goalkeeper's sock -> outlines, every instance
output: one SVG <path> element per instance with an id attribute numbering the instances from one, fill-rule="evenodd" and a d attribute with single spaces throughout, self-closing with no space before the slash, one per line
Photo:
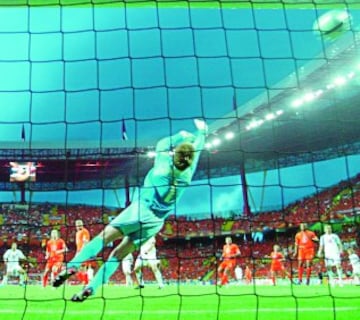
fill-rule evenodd
<path id="1" fill-rule="evenodd" d="M 93 292 L 94 294 L 97 289 L 97 288 L 103 284 L 107 283 L 110 278 L 113 274 L 118 268 L 120 264 L 120 261 L 115 257 L 110 257 L 101 267 L 96 274 L 90 283 L 85 287 L 90 288 L 94 291 Z"/>
<path id="2" fill-rule="evenodd" d="M 67 264 L 67 269 L 73 268 L 77 269 L 80 267 L 82 263 L 96 256 L 102 249 L 104 245 L 104 240 L 102 237 L 98 236 L 94 238 L 89 242 L 89 243 L 85 245 L 81 251 Z"/>

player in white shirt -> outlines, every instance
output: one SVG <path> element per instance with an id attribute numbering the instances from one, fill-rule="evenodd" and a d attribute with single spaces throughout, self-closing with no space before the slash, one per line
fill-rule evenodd
<path id="1" fill-rule="evenodd" d="M 337 272 L 338 278 L 338 282 L 340 286 L 343 286 L 342 275 L 341 258 L 340 256 L 343 251 L 342 243 L 338 235 L 333 233 L 330 225 L 324 225 L 324 234 L 320 238 L 320 243 L 318 252 L 318 256 L 321 257 L 324 251 L 324 258 L 330 285 L 335 286 L 334 278 L 333 269 L 335 267 Z"/>
<path id="2" fill-rule="evenodd" d="M 164 286 L 163 282 L 162 275 L 159 268 L 160 264 L 160 260 L 156 256 L 156 245 L 155 247 L 156 242 L 155 237 L 151 237 L 148 241 L 143 244 L 140 249 L 140 252 L 136 260 L 134 269 L 135 273 L 138 283 L 138 288 L 144 288 L 144 281 L 142 272 L 142 268 L 145 267 L 151 268 L 158 283 L 159 290 L 160 288 L 161 290 Z"/>
<path id="3" fill-rule="evenodd" d="M 237 265 L 234 270 L 235 276 L 236 279 L 238 284 L 241 284 L 243 277 L 243 272 L 242 268 L 238 265 Z"/>
<path id="4" fill-rule="evenodd" d="M 8 277 L 12 276 L 17 277 L 19 277 L 19 283 L 22 287 L 23 286 L 26 278 L 26 274 L 25 270 L 21 267 L 20 262 L 20 260 L 25 260 L 27 259 L 21 250 L 17 249 L 17 243 L 13 242 L 10 249 L 6 250 L 6 251 L 3 256 L 3 260 L 5 264 L 6 268 L 6 272 L 3 278 L 1 285 L 6 285 L 8 282 Z"/>
<path id="5" fill-rule="evenodd" d="M 133 256 L 130 252 L 128 255 L 123 258 L 122 263 L 122 269 L 125 276 L 125 282 L 127 287 L 129 287 L 133 286 L 133 280 L 131 275 L 132 271 L 132 267 L 134 260 Z"/>
<path id="6" fill-rule="evenodd" d="M 360 285 L 360 259 L 358 255 L 355 252 L 353 248 L 349 248 L 347 251 L 349 260 L 352 267 L 352 275 L 354 280 L 354 284 L 356 285 Z"/>

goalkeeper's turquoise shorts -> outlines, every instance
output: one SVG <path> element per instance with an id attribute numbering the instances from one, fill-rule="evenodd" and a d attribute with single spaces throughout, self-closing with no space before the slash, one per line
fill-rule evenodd
<path id="1" fill-rule="evenodd" d="M 111 226 L 121 231 L 124 236 L 128 236 L 132 242 L 133 242 L 137 249 L 139 249 L 141 245 L 154 236 L 162 229 L 166 215 L 162 214 L 157 215 L 155 210 L 149 208 L 145 203 L 141 202 L 134 202 L 123 211 L 114 219 L 110 223 Z"/>

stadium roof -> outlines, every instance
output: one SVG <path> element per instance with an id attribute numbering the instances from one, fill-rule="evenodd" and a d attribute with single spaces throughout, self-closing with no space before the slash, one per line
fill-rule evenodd
<path id="1" fill-rule="evenodd" d="M 245 104 L 238 107 L 210 126 L 209 144 L 215 139 L 223 141 L 218 145 L 209 147 L 208 151 L 203 152 L 195 179 L 210 178 L 238 174 L 243 163 L 247 172 L 261 171 L 360 153 L 360 127 L 357 122 L 360 117 L 360 63 L 358 59 L 359 37 L 349 34 L 329 46 L 325 54 L 302 66 L 297 74 L 291 74 L 277 85 L 273 91 L 268 91 Z M 17 185 L 9 182 L 9 161 L 36 161 L 38 166 L 37 181 L 28 187 L 33 190 L 85 189 L 92 188 L 118 188 L 125 185 L 125 179 L 131 185 L 139 185 L 153 161 L 146 154 L 154 148 L 143 142 L 144 147 L 120 147 L 111 143 L 99 147 L 89 142 L 84 142 L 69 144 L 64 148 L 54 148 L 50 145 L 44 146 L 40 141 L 25 148 L 23 143 L 7 145 L 3 141 L 0 151 L 0 173 L 1 189 L 10 190 L 18 189 Z M 234 138 L 230 140 L 224 139 L 225 134 L 230 131 L 234 133 Z"/>

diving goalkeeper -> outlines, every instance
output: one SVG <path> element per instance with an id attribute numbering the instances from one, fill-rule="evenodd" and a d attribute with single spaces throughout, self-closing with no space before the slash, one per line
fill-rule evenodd
<path id="1" fill-rule="evenodd" d="M 160 231 L 166 218 L 172 211 L 185 190 L 190 184 L 198 163 L 200 153 L 204 146 L 207 126 L 204 121 L 195 118 L 194 123 L 198 132 L 194 135 L 185 131 L 181 131 L 176 135 L 160 140 L 156 147 L 156 155 L 153 168 L 146 175 L 143 187 L 140 188 L 139 199 L 135 201 L 106 226 L 100 234 L 94 238 L 67 264 L 67 268 L 57 275 L 53 283 L 54 288 L 60 286 L 70 277 L 75 274 L 82 263 L 95 256 L 106 246 L 117 239 L 122 238 L 121 242 L 111 253 L 107 261 L 103 264 L 89 284 L 81 291 L 70 299 L 75 302 L 82 302 L 96 292 L 97 288 L 107 282 L 111 276 L 117 269 L 122 259 L 130 253 L 140 248 L 140 246 Z"/>

